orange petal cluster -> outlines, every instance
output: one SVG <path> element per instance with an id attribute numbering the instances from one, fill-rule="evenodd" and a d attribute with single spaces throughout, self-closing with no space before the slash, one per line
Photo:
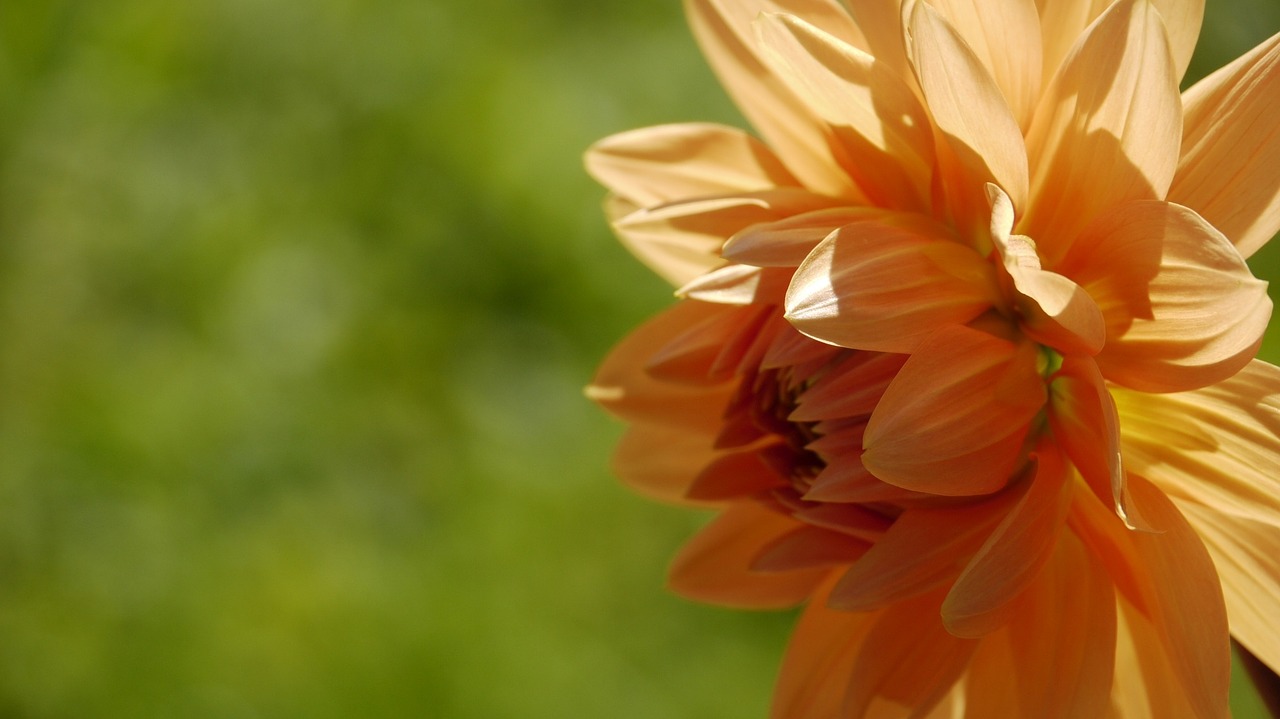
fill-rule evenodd
<path id="1" fill-rule="evenodd" d="M 587 394 L 630 425 L 615 456 L 615 472 L 631 486 L 662 501 L 714 508 L 719 514 L 675 557 L 671 588 L 694 599 L 742 607 L 806 606 L 780 670 L 773 717 L 1225 717 L 1232 636 L 1274 669 L 1280 669 L 1280 371 L 1254 358 L 1272 311 L 1265 284 L 1253 277 L 1244 259 L 1280 230 L 1280 35 L 1180 94 L 1204 9 L 1199 0 L 685 0 L 689 21 L 716 73 L 761 137 L 711 124 L 668 125 L 615 135 L 588 151 L 587 169 L 611 191 L 605 209 L 624 244 L 677 288 L 680 301 L 626 338 L 605 360 Z"/>

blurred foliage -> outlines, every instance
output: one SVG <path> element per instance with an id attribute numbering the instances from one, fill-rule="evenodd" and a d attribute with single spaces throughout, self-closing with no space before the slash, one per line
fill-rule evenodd
<path id="1" fill-rule="evenodd" d="M 581 150 L 600 136 L 644 124 L 695 119 L 740 123 L 687 36 L 676 0 L 471 0 L 191 0 L 19 0 L 0 4 L 0 526 L 0 717 L 760 717 L 791 618 L 693 606 L 662 591 L 666 558 L 702 519 L 630 496 L 610 478 L 606 459 L 619 430 L 579 393 L 606 348 L 671 295 L 611 240 L 598 209 L 602 192 L 580 171 Z M 1213 3 L 1197 72 L 1210 70 L 1280 27 L 1280 11 L 1268 0 Z M 1258 272 L 1280 278 L 1271 253 Z"/>

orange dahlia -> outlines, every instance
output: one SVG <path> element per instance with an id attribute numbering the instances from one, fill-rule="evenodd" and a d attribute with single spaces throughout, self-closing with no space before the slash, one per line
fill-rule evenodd
<path id="1" fill-rule="evenodd" d="M 1264 285 L 1244 261 L 1280 228 L 1280 34 L 1180 95 L 1178 89 L 1199 32 L 1204 0 L 685 0 L 690 24 L 717 74 L 762 138 L 710 124 L 669 125 L 614 135 L 589 150 L 587 167 L 611 192 L 606 208 L 617 233 L 638 257 L 677 286 L 680 301 L 616 346 L 588 390 L 591 397 L 630 424 L 616 455 L 616 472 L 634 488 L 661 499 L 717 509 L 720 513 L 679 553 L 670 572 L 671 588 L 690 598 L 743 607 L 806 605 L 781 668 L 774 717 L 1215 717 L 1227 715 L 1231 636 L 1274 670 L 1280 658 L 1280 370 L 1254 358 L 1272 309 Z"/>

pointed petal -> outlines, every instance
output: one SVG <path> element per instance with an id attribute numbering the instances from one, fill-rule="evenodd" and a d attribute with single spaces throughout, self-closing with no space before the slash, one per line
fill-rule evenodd
<path id="1" fill-rule="evenodd" d="M 1152 620 L 1122 595 L 1117 595 L 1116 654 L 1112 696 L 1113 709 L 1112 716 L 1122 719 L 1149 719 L 1155 717 L 1198 717 L 1179 683 L 1179 678 L 1168 657 L 1160 648 L 1162 640 Z"/>
<path id="2" fill-rule="evenodd" d="M 587 396 L 615 415 L 630 422 L 651 423 L 714 436 L 720 427 L 722 414 L 735 389 L 732 383 L 704 386 L 674 384 L 655 379 L 645 370 L 654 354 L 690 328 L 724 315 L 737 308 L 685 300 L 647 321 L 621 342 L 609 353 L 586 391 Z"/>
<path id="3" fill-rule="evenodd" d="M 840 227 L 851 223 L 889 216 L 886 211 L 875 208 L 841 207 L 817 210 L 782 219 L 775 222 L 753 225 L 731 236 L 720 251 L 724 258 L 733 262 L 761 267 L 797 267 L 820 241 Z"/>
<path id="4" fill-rule="evenodd" d="M 793 274 L 789 268 L 762 268 L 743 265 L 731 264 L 698 277 L 677 290 L 676 296 L 708 302 L 737 305 L 760 304 L 780 305 L 783 301 Z"/>
<path id="5" fill-rule="evenodd" d="M 796 408 L 789 417 L 792 421 L 814 421 L 831 418 L 858 416 L 871 413 L 888 385 L 907 359 L 905 355 L 873 353 L 858 353 L 842 361 L 812 384 L 799 398 Z"/>
<path id="6" fill-rule="evenodd" d="M 830 206 L 832 200 L 795 188 L 779 188 L 760 192 L 707 198 L 637 209 L 614 220 L 614 228 L 623 243 L 642 261 L 678 287 L 696 278 L 706 271 L 724 265 L 718 251 L 729 237 L 752 225 L 769 222 Z"/>
<path id="7" fill-rule="evenodd" d="M 1163 392 L 1187 390 L 1224 380 L 1243 368 L 1255 355 L 1272 310 L 1265 283 L 1255 279 L 1243 259 L 1226 238 L 1189 209 L 1171 203 L 1133 202 L 1110 211 L 1087 229 L 1069 261 L 1073 278 L 1097 301 L 1107 322 L 1107 344 L 1095 359 L 1107 380 L 1144 391 Z"/>
<path id="8" fill-rule="evenodd" d="M 943 495 L 976 495 L 996 491 L 1010 480 L 1017 467 L 1029 423 L 1045 404 L 1046 390 L 1036 368 L 1036 351 L 1031 344 L 1017 345 L 973 329 L 958 326 L 940 330 L 913 354 L 885 393 L 870 420 L 865 433 L 863 463 L 880 479 L 903 488 Z"/>
<path id="9" fill-rule="evenodd" d="M 614 193 L 644 208 L 703 197 L 752 192 L 787 186 L 798 187 L 798 183 L 764 143 L 737 129 L 708 123 L 662 125 L 621 133 L 597 142 L 586 152 L 586 166 L 589 173 Z"/>
<path id="10" fill-rule="evenodd" d="M 991 307 L 999 297 L 991 267 L 974 250 L 953 241 L 928 221 L 911 216 L 901 215 L 887 220 L 861 222 L 844 226 L 819 244 L 797 270 L 786 298 L 787 318 L 802 332 L 820 340 L 845 347 L 891 352 L 911 352 L 936 329 L 969 321 Z"/>
<path id="11" fill-rule="evenodd" d="M 948 694 L 965 669 L 977 645 L 977 641 L 958 638 L 948 633 L 938 617 L 938 595 L 932 594 L 892 606 L 880 614 L 861 645 L 850 679 L 849 690 L 841 716 L 864 717 L 874 708 L 885 714 L 899 715 L 909 710 L 912 716 L 923 716 Z"/>
<path id="12" fill-rule="evenodd" d="M 987 185 L 987 192 L 993 208 L 991 238 L 1013 285 L 1015 308 L 1021 320 L 1023 330 L 1034 340 L 1065 353 L 1097 354 L 1104 345 L 1106 328 L 1102 312 L 1085 290 L 1067 277 L 1042 269 L 1034 242 L 1025 236 L 1009 234 L 1013 218 L 1012 200 L 996 185 Z"/>
<path id="13" fill-rule="evenodd" d="M 705 502 L 720 502 L 748 497 L 762 491 L 787 486 L 787 478 L 777 470 L 782 460 L 791 453 L 787 448 L 776 445 L 770 447 L 726 453 L 715 453 L 694 465 L 678 465 L 672 469 L 683 469 L 679 474 L 684 480 L 681 488 L 683 496 L 691 500 Z M 644 459 L 640 452 L 646 449 L 655 456 L 673 454 L 658 446 L 636 446 L 636 464 L 643 466 Z M 675 443 L 673 447 L 681 447 L 682 443 Z M 675 464 L 673 455 L 669 463 Z M 694 476 L 689 476 L 691 469 Z"/>
<path id="14" fill-rule="evenodd" d="M 803 602 L 826 574 L 822 568 L 783 573 L 752 571 L 751 566 L 763 550 L 781 537 L 805 525 L 755 502 L 741 502 L 731 506 L 715 518 L 681 549 L 670 568 L 668 581 L 671 590 L 689 599 L 741 608 L 784 608 Z"/>
<path id="15" fill-rule="evenodd" d="M 1021 127 L 1025 129 L 1029 124 L 1040 92 L 1042 59 L 1040 21 L 1034 0 L 930 0 L 931 4 L 956 30 L 990 74 Z"/>
<path id="16" fill-rule="evenodd" d="M 1028 155 L 1037 159 L 1030 181 L 1030 201 L 1017 232 L 1035 238 L 1046 266 L 1058 271 L 1057 264 L 1076 235 L 1095 216 L 1129 199 L 1163 199 L 1176 167 L 1181 137 L 1181 101 L 1163 22 L 1148 0 L 1121 0 L 1110 7 L 1079 42 L 1047 90 L 1027 136 Z"/>
<path id="17" fill-rule="evenodd" d="M 862 644 L 879 615 L 838 611 L 826 607 L 825 592 L 818 592 L 805 609 L 791 637 L 782 663 L 770 713 L 771 719 L 828 719 L 839 716 L 853 667 Z"/>
<path id="18" fill-rule="evenodd" d="M 813 526 L 804 526 L 780 537 L 765 547 L 753 562 L 751 570 L 762 572 L 781 572 L 846 566 L 857 560 L 871 546 L 869 542 L 857 539 L 841 533 Z"/>
<path id="19" fill-rule="evenodd" d="M 987 634 L 1008 622 L 1015 601 L 1053 553 L 1071 501 L 1073 482 L 1068 468 L 1056 449 L 1045 444 L 1038 452 L 1037 468 L 1028 488 L 1019 501 L 1001 521 L 959 576 L 942 606 L 942 616 L 948 630 L 957 636 L 978 637 Z"/>
<path id="20" fill-rule="evenodd" d="M 1234 243 L 1243 256 L 1248 257 L 1280 231 L 1280 190 L 1275 181 L 1275 168 L 1280 165 L 1280 127 L 1274 119 L 1280 111 L 1280 33 L 1245 55 L 1196 84 L 1184 94 L 1185 129 L 1177 175 L 1169 191 L 1170 200 L 1193 208 Z"/>
<path id="21" fill-rule="evenodd" d="M 1121 451 L 1120 421 L 1116 405 L 1095 362 L 1087 358 L 1066 356 L 1060 369 L 1050 379 L 1051 408 L 1049 419 L 1053 434 L 1083 478 L 1100 500 L 1113 506 L 1116 513 L 1128 527 L 1150 529 L 1130 500 L 1127 488 L 1127 478 Z"/>
<path id="22" fill-rule="evenodd" d="M 833 590 L 830 601 L 831 607 L 847 611 L 869 611 L 910 599 L 954 581 L 968 559 L 981 546 L 1009 509 L 1016 497 L 1002 495 L 990 500 L 962 507 L 914 508 L 904 511 L 871 549 L 846 572 Z"/>
<path id="23" fill-rule="evenodd" d="M 945 140 L 945 147 L 938 148 L 940 166 L 952 216 L 961 231 L 985 229 L 987 216 L 986 183 L 998 184 L 1010 195 L 1016 208 L 1025 208 L 1028 187 L 1027 153 L 1020 128 L 996 83 L 956 30 L 925 2 L 917 2 L 911 12 L 908 39 L 909 54 L 935 125 Z"/>
<path id="24" fill-rule="evenodd" d="M 1105 570 L 1071 532 L 1059 534 L 1052 558 L 1019 599 L 1009 627 L 1014 664 L 1017 668 L 1017 687 L 1021 710 L 1018 716 L 1067 719 L 1104 716 L 1109 705 L 1116 648 L 1116 605 L 1114 588 Z"/>
<path id="25" fill-rule="evenodd" d="M 885 64 L 795 16 L 764 13 L 755 24 L 766 62 L 833 130 L 848 159 L 844 166 L 872 204 L 893 209 L 927 211 L 930 201 L 930 183 L 933 161 L 933 142 L 928 117 L 912 90 Z"/>
<path id="26" fill-rule="evenodd" d="M 807 187 L 821 193 L 854 201 L 862 199 L 859 192 L 831 151 L 832 129 L 819 118 L 776 76 L 761 61 L 751 26 L 752 21 L 762 12 L 787 12 L 805 17 L 822 17 L 825 29 L 848 40 L 861 36 L 851 19 L 836 0 L 685 0 L 685 9 L 695 36 L 723 85 L 746 117 L 796 177 Z"/>
<path id="27" fill-rule="evenodd" d="M 1131 475 L 1130 489 L 1152 523 L 1165 531 L 1158 534 L 1126 531 L 1090 494 L 1077 493 L 1071 523 L 1093 553 L 1107 565 L 1108 572 L 1137 608 L 1150 619 L 1161 646 L 1198 717 L 1228 717 L 1228 692 L 1230 672 L 1229 634 L 1221 587 L 1209 553 L 1191 526 L 1164 493 L 1139 476 Z"/>
<path id="28" fill-rule="evenodd" d="M 612 469 L 622 482 L 635 491 L 662 502 L 685 505 L 701 503 L 685 499 L 686 492 L 701 472 L 717 456 L 709 437 L 678 428 L 671 428 L 655 425 L 634 425 L 624 433 L 613 455 Z"/>

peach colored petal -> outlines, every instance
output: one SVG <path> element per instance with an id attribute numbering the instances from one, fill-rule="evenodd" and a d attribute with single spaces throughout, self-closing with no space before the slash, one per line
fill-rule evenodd
<path id="1" fill-rule="evenodd" d="M 1179 164 L 1168 199 L 1193 208 L 1234 243 L 1243 256 L 1248 257 L 1280 231 L 1280 189 L 1275 180 L 1275 172 L 1280 163 L 1280 126 L 1274 121 L 1280 110 L 1280 33 L 1200 82 L 1183 94 L 1185 127 Z"/>
<path id="2" fill-rule="evenodd" d="M 771 445 L 767 447 L 724 453 L 713 453 L 696 464 L 691 464 L 676 473 L 685 478 L 681 487 L 684 497 L 690 500 L 704 502 L 720 502 L 748 497 L 762 491 L 787 486 L 787 476 L 778 470 L 782 460 L 791 456 L 792 452 L 784 446 Z M 658 456 L 666 455 L 667 449 L 656 445 L 637 445 L 633 459 L 642 466 L 653 462 L 639 454 L 646 449 Z M 709 445 L 704 438 L 703 443 Z"/>
<path id="3" fill-rule="evenodd" d="M 735 391 L 733 383 L 713 385 L 676 385 L 654 379 L 645 369 L 654 354 L 690 328 L 724 315 L 736 308 L 686 300 L 659 314 L 635 330 L 609 353 L 586 391 L 587 396 L 615 415 L 630 422 L 656 424 L 714 435 L 720 426 L 723 410 Z"/>
<path id="4" fill-rule="evenodd" d="M 1018 700 L 1018 693 L 1010 688 L 1015 684 L 1019 668 L 1015 663 L 1012 655 L 1007 628 L 1001 628 L 982 638 L 973 656 L 963 684 L 963 693 L 968 717 L 1013 717 L 1022 716 Z"/>
<path id="5" fill-rule="evenodd" d="M 1095 362 L 1084 357 L 1066 357 L 1050 382 L 1051 409 L 1049 420 L 1054 437 L 1098 498 L 1114 507 L 1116 513 L 1128 528 L 1150 529 L 1127 493 L 1127 477 L 1121 454 L 1120 422 L 1116 405 Z"/>
<path id="6" fill-rule="evenodd" d="M 880 479 L 903 488 L 943 495 L 975 495 L 993 492 L 1007 484 L 1016 469 L 1030 422 L 1045 404 L 1046 390 L 1036 367 L 1036 349 L 1030 344 L 1017 345 L 973 329 L 957 326 L 940 330 L 913 354 L 886 391 L 869 422 L 865 433 L 863 463 Z"/>
<path id="7" fill-rule="evenodd" d="M 857 539 L 843 533 L 812 526 L 803 526 L 778 538 L 764 548 L 752 563 L 751 570 L 761 572 L 789 572 L 819 568 L 844 567 L 855 561 L 864 554 L 870 546 L 869 542 Z"/>
<path id="8" fill-rule="evenodd" d="M 724 265 L 718 253 L 726 238 L 752 225 L 768 222 L 830 206 L 832 200 L 797 188 L 777 188 L 772 190 L 692 200 L 638 209 L 614 219 L 613 226 L 625 246 L 660 275 L 678 287 L 707 271 Z M 617 208 L 627 208 L 625 200 L 613 200 Z"/>
<path id="9" fill-rule="evenodd" d="M 891 209 L 927 211 L 930 205 L 930 183 L 933 161 L 933 141 L 928 116 L 912 90 L 885 64 L 795 16 L 763 13 L 755 24 L 765 61 L 832 129 L 848 160 L 844 165 L 870 203 Z"/>
<path id="10" fill-rule="evenodd" d="M 923 716 L 947 695 L 963 673 L 977 645 L 977 641 L 958 638 L 948 633 L 937 616 L 939 596 L 927 595 L 892 606 L 880 613 L 861 645 L 849 680 L 849 690 L 840 716 L 858 717 L 867 716 Z"/>
<path id="11" fill-rule="evenodd" d="M 991 238 L 1013 287 L 1015 309 L 1021 320 L 1022 328 L 1030 338 L 1064 353 L 1097 354 L 1105 344 L 1106 330 L 1103 316 L 1097 305 L 1084 289 L 1065 276 L 1042 269 L 1035 243 L 1028 237 L 1010 234 L 1014 218 L 1011 200 L 1000 188 L 989 184 L 987 189 L 992 208 Z"/>
<path id="12" fill-rule="evenodd" d="M 1042 45 L 1042 87 L 1048 85 L 1082 33 L 1115 0 L 1036 0 L 1041 27 Z"/>
<path id="13" fill-rule="evenodd" d="M 827 344 L 818 342 L 800 333 L 780 314 L 775 315 L 779 326 L 760 363 L 760 368 L 765 370 L 786 367 L 806 366 L 810 364 L 821 365 L 836 353 L 842 351 Z"/>
<path id="14" fill-rule="evenodd" d="M 611 194 L 605 201 L 605 211 L 619 240 L 636 258 L 668 282 L 677 287 L 712 269 L 723 265 L 724 261 L 718 255 L 719 239 L 705 234 L 656 231 L 630 231 L 618 227 L 618 222 L 639 212 L 642 208 L 631 201 Z"/>
<path id="15" fill-rule="evenodd" d="M 1227 620 L 1219 578 L 1205 546 L 1185 518 L 1167 497 L 1144 478 L 1130 474 L 1130 489 L 1152 523 L 1164 530 L 1158 534 L 1127 531 L 1107 513 L 1092 495 L 1078 492 L 1070 523 L 1096 556 L 1102 560 L 1115 583 L 1152 624 L 1164 653 L 1197 716 L 1227 717 L 1230 664 Z M 1139 650 L 1151 654 L 1151 645 Z"/>
<path id="16" fill-rule="evenodd" d="M 1027 153 L 1019 126 L 997 85 L 981 62 L 953 27 L 925 2 L 917 2 L 911 11 L 907 38 L 909 55 L 936 126 L 945 141 L 938 149 L 938 161 L 952 216 L 957 226 L 965 233 L 986 228 L 988 212 L 985 184 L 991 182 L 1005 189 L 1017 209 L 1025 208 L 1028 187 Z"/>
<path id="17" fill-rule="evenodd" d="M 805 609 L 791 636 L 780 670 L 770 713 L 771 719 L 829 719 L 840 716 L 849 679 L 863 642 L 877 618 L 877 614 L 834 611 L 825 606 L 825 592 L 819 591 Z"/>
<path id="18" fill-rule="evenodd" d="M 1018 716 L 1048 719 L 1104 716 L 1109 705 L 1116 648 L 1116 603 L 1114 587 L 1105 570 L 1072 532 L 1058 533 L 1052 557 L 1019 598 L 1008 627 L 1013 661 L 1017 671 L 1016 689 L 1021 709 Z"/>
<path id="19" fill-rule="evenodd" d="M 668 580 L 670 589 L 688 599 L 743 608 L 784 608 L 803 602 L 827 573 L 823 569 L 812 569 L 783 573 L 754 571 L 750 568 L 762 551 L 780 538 L 804 525 L 763 505 L 751 502 L 738 502 L 723 511 L 687 543 L 676 556 L 670 569 Z"/>
<path id="20" fill-rule="evenodd" d="M 1103 375 L 1111 381 L 1143 391 L 1162 392 L 1189 390 L 1226 379 L 1244 367 L 1255 355 L 1272 310 L 1265 283 L 1257 280 L 1230 242 L 1191 210 L 1169 202 L 1132 202 L 1109 211 L 1086 230 L 1069 261 L 1072 277 L 1085 287 L 1101 308 L 1107 324 L 1107 344 L 1096 358 Z"/>
<path id="21" fill-rule="evenodd" d="M 710 437 L 679 428 L 638 424 L 630 426 L 622 437 L 614 453 L 611 467 L 620 480 L 634 491 L 660 501 L 673 504 L 707 504 L 699 499 L 686 499 L 686 493 L 697 477 L 701 469 L 715 458 L 717 453 L 712 449 Z"/>
<path id="22" fill-rule="evenodd" d="M 992 77 L 1021 128 L 1025 130 L 1029 124 L 1040 92 L 1042 59 L 1040 22 L 1035 0 L 929 0 L 930 4 L 953 26 Z"/>
<path id="23" fill-rule="evenodd" d="M 903 512 L 868 552 L 847 571 L 834 588 L 828 603 L 834 608 L 846 611 L 870 611 L 905 601 L 953 582 L 973 553 L 978 550 L 1009 509 L 1016 497 L 1002 495 L 993 499 L 964 507 L 912 508 Z"/>
<path id="24" fill-rule="evenodd" d="M 942 606 L 942 618 L 949 632 L 958 636 L 977 637 L 987 634 L 1008 622 L 1016 599 L 1038 573 L 1052 554 L 1071 502 L 1074 483 L 1069 469 L 1052 444 L 1043 443 L 1037 452 L 1037 465 L 1034 477 L 1026 479 L 1030 485 L 1017 503 L 1002 520 L 969 562 L 955 582 Z"/>
<path id="25" fill-rule="evenodd" d="M 860 222 L 842 227 L 818 245 L 797 270 L 786 298 L 786 317 L 802 332 L 821 341 L 852 348 L 892 352 L 911 352 L 937 328 L 965 323 L 987 310 L 999 299 L 992 268 L 973 250 L 952 240 L 932 223 L 914 216 L 902 215 L 889 220 Z"/>
<path id="26" fill-rule="evenodd" d="M 1080 40 L 1047 90 L 1027 136 L 1028 155 L 1037 159 L 1030 178 L 1030 202 L 1016 232 L 1035 238 L 1046 267 L 1062 272 L 1056 265 L 1080 230 L 1095 216 L 1129 199 L 1163 199 L 1176 167 L 1181 136 L 1181 102 L 1163 23 L 1149 0 L 1121 0 L 1110 7 Z"/>
<path id="27" fill-rule="evenodd" d="M 1117 642 L 1112 696 L 1113 716 L 1123 719 L 1150 719 L 1157 717 L 1196 719 L 1197 715 L 1179 684 L 1179 679 L 1167 656 L 1162 651 L 1152 651 L 1152 647 L 1159 647 L 1162 640 L 1151 619 L 1144 614 L 1122 596 L 1117 597 Z"/>
<path id="28" fill-rule="evenodd" d="M 890 216 L 888 212 L 877 208 L 857 207 L 840 207 L 816 210 L 771 222 L 750 226 L 730 237 L 721 250 L 722 257 L 733 262 L 761 267 L 797 267 L 821 240 L 840 227 L 851 223 Z"/>
<path id="29" fill-rule="evenodd" d="M 767 190 L 772 188 L 799 185 L 766 145 L 740 129 L 707 123 L 687 123 L 655 126 L 621 133 L 601 140 L 588 149 L 585 160 L 588 172 L 608 189 L 642 207 L 649 207 L 707 196 L 718 196 Z"/>
<path id="30" fill-rule="evenodd" d="M 832 130 L 818 117 L 778 78 L 762 63 L 750 25 L 761 12 L 785 12 L 806 17 L 822 17 L 826 30 L 854 43 L 861 34 L 836 0 L 685 0 L 685 7 L 692 30 L 713 69 L 742 112 L 789 169 L 804 185 L 820 193 L 847 199 L 852 204 L 862 204 L 861 194 L 832 152 Z"/>
<path id="31" fill-rule="evenodd" d="M 874 353 L 857 353 L 845 359 L 820 377 L 799 397 L 796 408 L 788 418 L 793 421 L 813 421 L 829 418 L 869 415 L 876 405 L 884 391 L 907 359 L 906 355 Z"/>
<path id="32" fill-rule="evenodd" d="M 793 274 L 791 268 L 762 268 L 745 265 L 732 264 L 711 271 L 687 283 L 676 291 L 677 296 L 706 302 L 737 305 L 758 304 L 782 305 Z"/>

